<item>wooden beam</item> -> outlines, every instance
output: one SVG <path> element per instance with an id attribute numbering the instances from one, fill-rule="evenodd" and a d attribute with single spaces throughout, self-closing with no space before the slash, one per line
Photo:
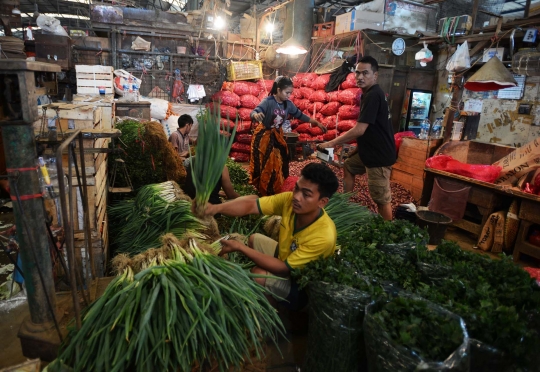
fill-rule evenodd
<path id="1" fill-rule="evenodd" d="M 472 57 L 479 51 L 486 46 L 489 42 L 489 40 L 485 40 L 477 43 L 475 47 L 472 49 L 471 50 L 469 54 L 471 58 Z"/>
<path id="2" fill-rule="evenodd" d="M 530 9 L 531 1 L 532 0 L 526 0 L 525 8 L 524 13 L 523 19 L 524 18 L 528 18 Z"/>
<path id="3" fill-rule="evenodd" d="M 473 5 L 472 14 L 471 19 L 472 17 L 472 24 L 471 28 L 474 29 L 476 19 L 478 11 L 479 4 L 479 0 L 474 0 Z"/>

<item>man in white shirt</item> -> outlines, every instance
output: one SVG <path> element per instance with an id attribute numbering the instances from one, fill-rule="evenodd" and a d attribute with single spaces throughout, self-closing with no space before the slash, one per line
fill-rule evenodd
<path id="1" fill-rule="evenodd" d="M 169 141 L 173 146 L 178 153 L 181 158 L 186 158 L 189 154 L 189 133 L 194 123 L 193 118 L 189 115 L 185 114 L 178 117 L 178 129 L 169 136 Z"/>

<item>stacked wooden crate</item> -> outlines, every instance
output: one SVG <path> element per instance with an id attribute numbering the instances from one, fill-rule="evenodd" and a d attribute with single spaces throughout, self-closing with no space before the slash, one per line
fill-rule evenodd
<path id="1" fill-rule="evenodd" d="M 437 139 L 425 140 L 414 138 L 404 138 L 398 153 L 397 160 L 393 167 L 391 177 L 391 181 L 397 182 L 410 191 L 415 200 L 419 201 L 422 195 L 424 180 L 424 174 L 425 162 L 427 158 L 432 156 L 435 151 L 442 143 L 442 139 Z"/>
<path id="2" fill-rule="evenodd" d="M 94 95 L 107 94 L 114 94 L 114 81 L 113 66 L 88 65 L 75 65 L 77 84 L 77 94 L 90 94 Z"/>

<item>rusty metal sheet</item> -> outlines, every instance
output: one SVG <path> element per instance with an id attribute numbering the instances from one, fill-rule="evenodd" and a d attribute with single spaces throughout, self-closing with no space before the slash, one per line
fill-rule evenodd
<path id="1" fill-rule="evenodd" d="M 123 8 L 117 7 L 97 5 L 93 5 L 91 9 L 91 15 L 90 17 L 92 22 L 104 23 L 115 24 L 123 24 L 124 16 L 123 12 Z"/>

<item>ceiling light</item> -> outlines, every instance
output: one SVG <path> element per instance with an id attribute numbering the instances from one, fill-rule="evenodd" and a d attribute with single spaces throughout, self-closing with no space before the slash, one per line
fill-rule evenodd
<path id="1" fill-rule="evenodd" d="M 267 32 L 268 33 L 272 33 L 274 30 L 274 24 L 269 22 L 265 24 L 267 25 L 266 26 L 265 28 Z"/>
<path id="2" fill-rule="evenodd" d="M 226 24 L 224 19 L 220 16 L 217 16 L 214 22 L 214 28 L 218 30 L 222 29 L 224 28 Z"/>
<path id="3" fill-rule="evenodd" d="M 485 91 L 498 90 L 517 86 L 517 83 L 513 76 L 498 58 L 494 56 L 471 77 L 464 85 L 465 88 L 472 91 Z"/>
<path id="4" fill-rule="evenodd" d="M 299 43 L 293 38 L 295 37 L 291 37 L 286 41 L 279 46 L 276 50 L 277 53 L 292 55 L 306 54 L 307 50 Z"/>
<path id="5" fill-rule="evenodd" d="M 20 15 L 21 13 L 21 11 L 15 6 L 12 11 L 12 14 L 16 15 Z"/>

